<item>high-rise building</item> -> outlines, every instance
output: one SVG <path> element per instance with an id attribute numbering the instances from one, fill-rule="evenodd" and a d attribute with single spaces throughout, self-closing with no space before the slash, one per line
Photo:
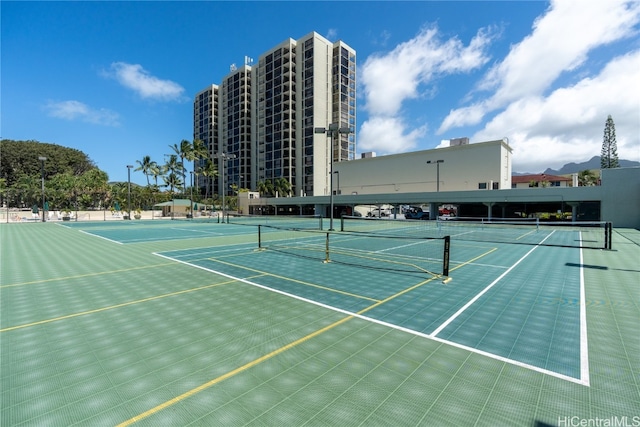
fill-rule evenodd
<path id="1" fill-rule="evenodd" d="M 253 124 L 254 156 L 255 160 L 252 181 L 253 189 L 257 189 L 260 184 L 269 181 L 275 183 L 277 179 L 282 178 L 291 184 L 293 190 L 297 173 L 296 166 L 296 141 L 297 137 L 296 128 L 296 59 L 295 48 L 296 42 L 292 39 L 288 39 L 260 56 L 254 70 L 254 97 L 253 108 L 255 112 Z"/>
<path id="2" fill-rule="evenodd" d="M 198 139 L 203 141 L 208 149 L 210 160 L 213 156 L 217 149 L 218 141 L 218 85 L 211 85 L 197 93 L 194 99 L 194 140 Z M 202 194 L 209 196 L 218 191 L 214 186 L 214 181 L 212 177 L 208 177 L 201 173 L 198 173 L 196 187 L 200 188 Z M 198 161 L 194 166 L 196 171 L 201 170 L 206 167 L 207 159 Z"/>
<path id="3" fill-rule="evenodd" d="M 303 152 L 297 158 L 301 171 L 296 177 L 296 183 L 303 195 L 329 195 L 331 186 L 331 163 L 355 159 L 356 141 L 355 129 L 356 123 L 356 52 L 343 42 L 332 43 L 315 32 L 298 40 L 297 46 L 298 64 L 297 73 L 299 77 L 298 94 L 298 112 L 300 118 L 297 123 Z M 323 127 L 328 129 L 330 125 L 351 129 L 353 133 L 347 134 L 334 133 L 333 138 L 328 134 L 316 134 L 313 129 Z"/>
<path id="4" fill-rule="evenodd" d="M 233 185 L 255 191 L 268 181 L 274 185 L 278 179 L 289 183 L 293 195 L 329 195 L 331 163 L 355 159 L 356 141 L 356 52 L 342 41 L 333 43 L 313 31 L 299 40 L 288 39 L 259 56 L 256 65 L 246 58 L 244 66 L 237 68 L 233 66 L 231 72 L 223 80 L 219 88 L 209 92 L 218 98 L 217 119 L 213 118 L 214 127 L 218 124 L 217 141 L 210 137 L 212 158 L 218 166 L 219 177 L 215 193 L 220 194 L 220 186 L 224 181 L 228 195 Z M 329 128 L 329 124 L 350 128 L 354 133 L 329 135 L 313 133 L 319 127 Z M 201 111 L 195 109 L 202 92 L 195 96 L 194 117 Z M 220 161 L 220 152 L 230 156 L 223 165 Z M 194 119 L 194 138 L 201 134 L 197 127 Z"/>
<path id="5" fill-rule="evenodd" d="M 245 64 L 239 68 L 232 64 L 230 74 L 224 77 L 218 93 L 219 107 L 218 121 L 219 125 L 218 145 L 213 157 L 218 166 L 219 178 L 218 186 L 223 185 L 223 171 L 225 172 L 224 181 L 226 195 L 232 195 L 236 190 L 244 188 L 251 189 L 252 163 L 251 112 L 252 86 L 251 68 L 249 58 L 245 58 Z"/>

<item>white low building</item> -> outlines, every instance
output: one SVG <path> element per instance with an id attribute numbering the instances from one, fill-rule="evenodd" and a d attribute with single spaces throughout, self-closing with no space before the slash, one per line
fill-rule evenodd
<path id="1" fill-rule="evenodd" d="M 333 189 L 335 194 L 369 194 L 485 190 L 511 189 L 512 158 L 512 150 L 506 139 L 470 144 L 454 145 L 449 147 L 376 157 L 369 157 L 347 162 L 338 162 L 333 165 L 334 176 Z M 328 188 L 325 194 L 330 194 Z"/>

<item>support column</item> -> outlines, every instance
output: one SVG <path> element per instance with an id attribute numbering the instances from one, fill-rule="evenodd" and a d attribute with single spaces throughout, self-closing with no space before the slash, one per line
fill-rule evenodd
<path id="1" fill-rule="evenodd" d="M 439 214 L 438 209 L 438 207 L 439 203 L 435 202 L 430 202 L 429 205 L 429 217 L 432 221 L 433 220 L 437 219 Z"/>
<path id="2" fill-rule="evenodd" d="M 492 219 L 492 208 L 494 204 L 494 202 L 488 202 L 482 204 L 488 207 L 488 213 L 487 217 L 489 221 L 490 220 Z"/>
<path id="3" fill-rule="evenodd" d="M 564 202 L 568 205 L 571 206 L 572 210 L 572 220 L 571 218 L 572 223 L 576 222 L 577 219 L 578 209 L 580 203 L 578 202 Z"/>

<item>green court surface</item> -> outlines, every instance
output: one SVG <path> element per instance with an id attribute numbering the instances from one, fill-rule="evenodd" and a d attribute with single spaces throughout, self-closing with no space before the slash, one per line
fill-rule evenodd
<path id="1" fill-rule="evenodd" d="M 640 230 L 614 229 L 612 250 L 451 239 L 448 277 L 441 275 L 442 240 L 404 241 L 325 231 L 298 233 L 262 229 L 259 249 L 257 227 L 213 222 L 155 221 L 0 224 L 0 381 L 2 426 L 218 425 L 223 426 L 446 426 L 640 425 L 640 245 Z"/>

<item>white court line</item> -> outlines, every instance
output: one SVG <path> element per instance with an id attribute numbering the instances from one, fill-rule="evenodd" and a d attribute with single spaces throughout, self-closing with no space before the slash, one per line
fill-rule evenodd
<path id="1" fill-rule="evenodd" d="M 581 368 L 580 379 L 577 379 L 541 368 L 514 361 L 508 362 L 516 365 L 524 367 L 559 378 L 577 383 L 582 385 L 589 386 L 587 339 L 586 328 L 586 315 L 584 285 L 583 269 L 581 266 L 580 271 L 580 329 L 581 342 L 580 345 L 580 359 Z M 556 232 L 554 230 L 540 242 L 484 289 L 429 335 L 429 337 L 438 340 L 437 335 L 461 314 L 473 304 L 490 289 L 501 280 L 543 243 L 547 239 Z M 500 357 L 502 356 L 492 355 L 495 359 L 506 361 L 512 360 Z M 580 262 L 582 265 L 582 249 L 580 249 Z M 450 344 L 464 348 L 466 346 L 461 346 L 454 343 Z M 473 349 L 473 351 L 483 354 L 480 350 Z"/>
<path id="2" fill-rule="evenodd" d="M 293 294 L 256 283 L 246 279 L 240 278 L 215 270 L 180 260 L 158 253 L 153 254 L 169 260 L 193 267 L 256 287 L 318 306 L 346 315 L 401 331 L 416 336 L 452 346 L 496 360 L 557 378 L 563 380 L 581 385 L 589 386 L 588 380 L 580 379 L 569 376 L 501 356 L 478 349 L 436 337 L 434 333 L 430 334 L 423 333 L 352 312 L 328 305 Z M 535 249 L 534 247 L 525 257 Z"/>
<path id="3" fill-rule="evenodd" d="M 453 315 L 442 324 L 435 330 L 430 334 L 435 337 L 461 314 L 479 299 L 483 295 L 487 292 L 500 281 L 525 259 L 534 251 L 548 238 L 553 234 L 553 232 L 539 243 L 539 244 L 535 246 L 516 262 L 499 276 L 496 279 L 462 307 Z"/>
<path id="4" fill-rule="evenodd" d="M 588 386 L 590 382 L 589 371 L 588 343 L 586 313 L 586 296 L 584 278 L 584 270 L 582 240 L 582 234 L 581 231 L 579 239 L 581 248 L 580 249 L 580 326 L 580 350 L 581 372 L 581 378 L 586 384 Z"/>
<path id="5" fill-rule="evenodd" d="M 197 249 L 192 250 L 190 253 L 186 253 L 181 255 L 173 255 L 169 258 L 176 260 L 180 258 L 184 258 L 196 256 L 199 257 L 204 256 L 225 255 L 233 252 L 242 251 L 247 251 L 251 250 L 256 249 L 256 245 L 253 243 L 239 243 L 231 245 L 227 245 L 223 247 L 208 248 L 204 248 L 204 250 L 200 251 Z M 167 251 L 162 253 L 180 252 L 184 252 L 186 250 L 176 250 L 172 251 Z M 230 249 L 229 246 L 245 246 Z M 155 255 L 165 256 L 158 253 Z"/>
<path id="6" fill-rule="evenodd" d="M 171 230 L 184 231 L 191 233 L 198 233 L 203 234 L 214 235 L 219 236 L 217 235 L 222 235 L 225 233 L 207 231 L 190 229 L 173 227 L 168 228 Z"/>
<path id="7" fill-rule="evenodd" d="M 90 236 L 100 238 L 110 242 L 122 245 L 124 243 L 119 241 L 118 241 L 107 238 L 99 235 L 88 232 L 84 230 L 79 230 L 80 232 Z"/>

